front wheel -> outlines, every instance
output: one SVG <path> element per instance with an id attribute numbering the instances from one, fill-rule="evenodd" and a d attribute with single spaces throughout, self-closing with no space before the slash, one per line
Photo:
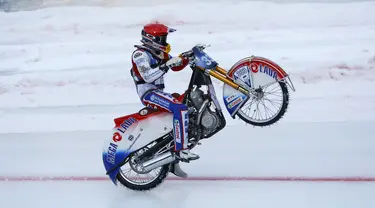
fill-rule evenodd
<path id="1" fill-rule="evenodd" d="M 256 126 L 266 126 L 274 124 L 282 118 L 286 112 L 289 104 L 289 93 L 288 88 L 285 82 L 281 81 L 278 81 L 271 84 L 263 86 L 259 86 L 253 90 L 252 96 L 249 99 L 241 108 L 237 113 L 238 117 L 242 120 L 249 124 Z"/>

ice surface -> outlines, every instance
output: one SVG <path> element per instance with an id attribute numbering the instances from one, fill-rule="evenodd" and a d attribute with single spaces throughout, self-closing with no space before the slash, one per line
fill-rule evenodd
<path id="1" fill-rule="evenodd" d="M 186 208 L 195 207 L 199 208 L 212 207 L 249 207 L 270 208 L 281 207 L 330 208 L 334 207 L 347 208 L 353 208 L 357 207 L 366 208 L 372 208 L 375 204 L 373 197 L 375 189 L 375 183 L 370 184 L 366 183 L 320 183 L 298 182 L 295 183 L 281 182 L 186 182 L 168 181 L 157 191 L 141 193 L 128 191 L 120 187 L 115 188 L 110 184 L 106 182 L 84 182 L 80 183 L 67 181 L 69 182 L 46 182 L 40 183 L 28 182 L 22 183 L 4 182 L 0 182 L 1 189 L 8 189 L 2 193 L 2 199 L 8 199 L 0 201 L 0 207 L 8 207 L 10 202 L 13 207 L 24 207 L 47 208 L 51 207 L 62 208 L 76 208 L 80 207 L 99 208 L 128 207 L 173 208 L 177 207 Z"/>
<path id="2" fill-rule="evenodd" d="M 222 177 L 226 176 L 235 177 L 247 176 L 256 177 L 374 177 L 375 169 L 372 164 L 375 156 L 375 141 L 371 135 L 375 135 L 375 122 L 359 121 L 349 121 L 345 122 L 327 122 L 279 124 L 269 128 L 253 128 L 249 126 L 229 126 L 212 138 L 202 141 L 202 145 L 194 150 L 201 155 L 201 159 L 195 162 L 180 165 L 193 177 Z M 95 130 L 88 131 L 24 133 L 0 134 L 0 150 L 3 154 L 13 156 L 0 158 L 1 169 L 0 176 L 66 176 L 101 177 L 105 176 L 100 154 L 104 138 L 111 136 L 111 131 Z M 232 136 L 232 132 L 241 132 L 242 136 Z"/>
<path id="3" fill-rule="evenodd" d="M 0 179 L 16 179 L 0 182 L 0 207 L 112 207 L 116 206 L 137 207 L 326 207 L 374 207 L 375 171 L 373 160 L 375 152 L 375 16 L 375 2 L 313 3 L 285 4 L 253 1 L 187 2 L 163 0 L 163 4 L 144 7 L 144 1 L 135 1 L 116 7 L 117 1 L 96 7 L 75 7 L 77 1 L 66 1 L 70 7 L 56 7 L 30 12 L 0 13 L 0 149 L 4 156 L 0 158 Z M 367 182 L 288 182 L 168 181 L 153 192 L 135 193 L 114 185 L 106 177 L 101 159 L 102 144 L 113 125 L 113 118 L 138 111 L 141 106 L 129 75 L 130 57 L 134 44 L 139 44 L 141 26 L 152 21 L 161 21 L 179 30 L 169 38 L 173 55 L 186 50 L 198 43 L 212 44 L 206 51 L 225 68 L 229 68 L 238 60 L 246 56 L 257 55 L 269 58 L 282 66 L 291 76 L 297 90 L 292 96 L 290 107 L 285 117 L 277 124 L 269 128 L 254 128 L 238 120 L 232 120 L 225 111 L 228 127 L 204 143 L 195 150 L 203 157 L 194 163 L 181 165 L 193 177 L 250 177 L 261 178 L 269 177 L 342 178 L 347 177 L 372 179 Z M 192 73 L 188 69 L 178 73 L 167 73 L 167 91 L 183 92 Z M 38 181 L 42 177 L 63 177 L 80 179 L 75 181 Z M 222 103 L 222 84 L 214 80 L 220 103 Z M 33 177 L 31 181 L 23 182 L 20 177 Z M 82 181 L 83 177 L 98 181 Z"/>

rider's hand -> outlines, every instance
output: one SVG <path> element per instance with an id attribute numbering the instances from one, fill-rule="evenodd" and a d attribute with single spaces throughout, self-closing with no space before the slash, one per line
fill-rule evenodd
<path id="1" fill-rule="evenodd" d="M 181 57 L 179 57 L 177 56 L 172 58 L 166 62 L 166 66 L 170 67 L 170 68 L 182 65 L 182 61 L 183 61 Z"/>
<path id="2" fill-rule="evenodd" d="M 160 69 L 166 73 L 170 69 L 172 69 L 174 71 L 178 71 L 182 69 L 180 66 L 186 65 L 185 64 L 184 59 L 178 56 L 170 59 L 165 63 L 159 66 L 159 70 Z"/>
<path id="3" fill-rule="evenodd" d="M 184 52 L 179 55 L 183 57 L 189 59 L 190 59 L 194 57 L 194 52 L 190 50 L 185 52 Z"/>

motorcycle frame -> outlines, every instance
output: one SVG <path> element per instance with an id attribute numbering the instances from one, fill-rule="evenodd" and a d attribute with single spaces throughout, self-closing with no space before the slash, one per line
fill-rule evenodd
<path id="1" fill-rule="evenodd" d="M 202 68 L 192 65 L 191 67 L 193 72 L 192 73 L 188 87 L 184 94 L 184 99 L 181 101 L 187 105 L 190 94 L 195 84 L 197 87 L 201 87 L 202 85 L 206 85 L 208 88 L 209 101 L 213 102 L 215 106 L 217 115 L 218 115 L 220 119 L 220 123 L 219 127 L 212 132 L 206 135 L 200 135 L 200 137 L 198 140 L 210 138 L 211 137 L 218 132 L 223 129 L 226 125 L 226 120 L 222 111 L 221 108 L 220 104 L 217 102 L 217 98 L 216 93 L 212 84 L 212 82 L 211 77 L 206 74 L 203 68 L 203 71 Z M 218 75 L 217 77 L 221 78 L 224 76 L 218 74 L 217 72 L 212 71 L 210 76 L 215 76 Z M 219 68 L 220 71 L 221 69 L 221 73 L 226 73 L 225 69 Z M 241 87 L 233 82 L 234 85 L 232 86 L 236 87 L 240 88 Z M 228 82 L 231 83 L 230 80 L 224 79 Z M 245 90 L 247 89 L 242 88 Z"/>
<path id="2" fill-rule="evenodd" d="M 193 74 L 191 77 L 188 89 L 185 93 L 186 94 L 183 101 L 185 102 L 185 100 L 189 95 L 194 84 L 199 85 L 197 86 L 204 85 L 212 85 L 212 83 L 211 76 L 221 81 L 239 91 L 245 95 L 246 95 L 246 98 L 243 103 L 239 106 L 237 108 L 232 118 L 235 118 L 235 115 L 240 108 L 245 104 L 250 97 L 249 95 L 250 93 L 251 92 L 244 87 L 239 84 L 235 83 L 233 79 L 227 76 L 227 71 L 223 68 L 217 66 L 213 69 L 206 69 L 192 64 L 191 67 L 193 70 Z M 221 116 L 222 114 L 221 108 L 219 103 L 215 103 L 216 108 L 219 109 Z M 204 83 L 195 83 L 201 81 L 199 77 L 200 75 L 204 81 L 202 82 Z M 216 96 L 216 92 L 213 96 L 217 99 Z M 223 115 L 223 120 L 225 120 L 224 116 Z M 198 79 L 198 81 L 195 80 Z"/>

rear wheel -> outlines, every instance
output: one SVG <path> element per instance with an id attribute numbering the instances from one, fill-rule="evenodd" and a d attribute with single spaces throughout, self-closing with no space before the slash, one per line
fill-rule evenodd
<path id="1" fill-rule="evenodd" d="M 150 178 L 143 176 L 139 175 L 131 178 L 125 175 L 124 171 L 120 171 L 118 175 L 117 176 L 118 181 L 124 186 L 130 189 L 138 191 L 146 191 L 155 188 L 161 184 L 168 175 L 169 171 L 169 165 L 166 165 L 161 167 L 158 173 L 155 177 Z"/>
<path id="2" fill-rule="evenodd" d="M 249 124 L 256 126 L 267 126 L 275 123 L 283 117 L 287 110 L 289 103 L 289 93 L 288 88 L 285 82 L 279 81 L 264 86 L 260 86 L 253 91 L 249 99 L 241 108 L 237 113 L 238 117 L 242 120 Z"/>
<path id="3" fill-rule="evenodd" d="M 130 189 L 138 191 L 144 191 L 152 189 L 156 187 L 161 184 L 168 175 L 170 168 L 169 164 L 162 166 L 147 172 L 142 171 L 139 160 L 137 162 L 137 157 L 145 152 L 149 148 L 145 147 L 145 148 L 139 150 L 130 156 L 126 164 L 120 168 L 120 170 L 116 177 L 119 182 L 124 186 Z M 162 149 L 165 150 L 165 148 Z M 155 153 L 158 154 L 160 153 Z"/>

